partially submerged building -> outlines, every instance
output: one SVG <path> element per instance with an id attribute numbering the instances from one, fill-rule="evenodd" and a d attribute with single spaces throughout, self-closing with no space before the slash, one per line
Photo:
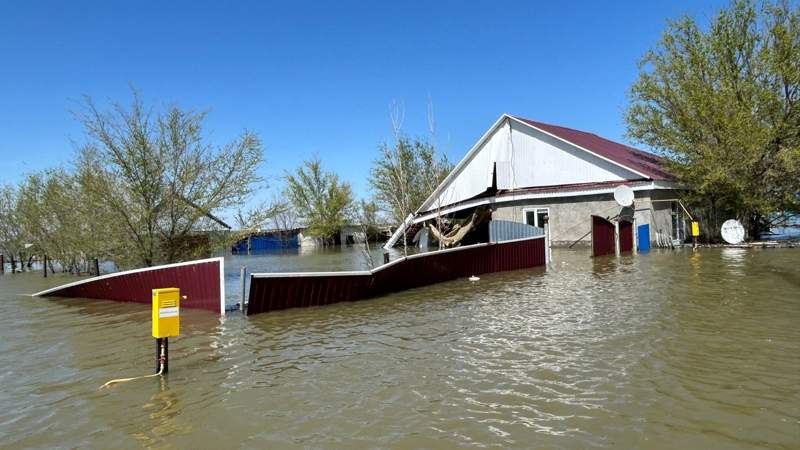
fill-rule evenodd
<path id="1" fill-rule="evenodd" d="M 423 204 L 389 240 L 387 247 L 397 243 L 405 229 L 419 239 L 426 225 L 476 217 L 476 211 L 481 211 L 490 219 L 518 222 L 542 228 L 545 215 L 549 217 L 550 237 L 552 245 L 589 244 L 591 239 L 592 215 L 611 219 L 625 217 L 633 220 L 636 225 L 649 224 L 649 241 L 658 242 L 686 237 L 685 216 L 676 199 L 679 186 L 665 169 L 665 161 L 659 156 L 612 141 L 588 132 L 552 125 L 504 114 L 485 133 Z M 613 192 L 619 185 L 626 185 L 634 191 L 636 204 L 631 208 L 623 208 L 613 199 Z"/>

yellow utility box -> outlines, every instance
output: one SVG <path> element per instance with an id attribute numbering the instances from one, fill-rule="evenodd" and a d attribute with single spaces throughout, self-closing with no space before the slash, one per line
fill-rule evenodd
<path id="1" fill-rule="evenodd" d="M 180 299 L 180 289 L 176 288 L 165 288 L 161 289 L 152 289 L 152 336 L 159 339 L 179 335 L 180 327 L 179 307 Z"/>
<path id="2" fill-rule="evenodd" d="M 691 223 L 691 233 L 692 237 L 697 237 L 700 235 L 699 222 L 694 221 L 692 222 Z"/>

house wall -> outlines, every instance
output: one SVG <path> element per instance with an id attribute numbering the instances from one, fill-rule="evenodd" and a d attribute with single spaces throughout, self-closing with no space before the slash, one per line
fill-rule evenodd
<path id="1" fill-rule="evenodd" d="M 365 238 L 365 234 L 360 226 L 349 225 L 342 228 L 339 233 L 340 241 L 342 245 L 347 244 L 347 236 L 352 236 L 356 244 L 363 243 Z M 319 238 L 307 235 L 302 232 L 298 234 L 298 246 L 306 248 L 314 248 L 323 246 L 323 240 Z"/>
<path id="2" fill-rule="evenodd" d="M 302 232 L 298 233 L 298 246 L 302 248 L 312 248 L 319 247 L 323 246 L 323 240 L 317 237 L 307 235 Z"/>
<path id="3" fill-rule="evenodd" d="M 630 215 L 630 208 L 624 208 L 618 205 L 613 198 L 613 194 L 604 194 L 570 197 L 536 199 L 504 204 L 495 209 L 492 216 L 493 219 L 507 220 L 525 223 L 525 210 L 532 208 L 549 208 L 550 239 L 553 246 L 567 246 L 577 242 L 577 245 L 591 245 L 591 215 L 610 218 L 620 215 Z M 650 199 L 675 198 L 674 191 L 667 190 L 663 191 L 635 191 L 634 216 L 637 226 L 646 223 L 651 225 L 650 242 L 656 242 L 656 231 L 672 234 L 671 211 L 671 203 L 667 202 L 652 203 Z"/>
<path id="4" fill-rule="evenodd" d="M 651 232 L 651 242 L 656 242 L 657 234 L 662 234 L 669 240 L 674 236 L 674 232 L 672 222 L 672 202 L 662 201 L 652 202 L 652 213 Z M 651 197 L 652 200 L 665 200 L 677 198 L 677 193 L 673 191 L 655 191 Z"/>
<path id="5" fill-rule="evenodd" d="M 458 165 L 445 183 L 445 188 L 428 203 L 422 206 L 420 213 L 479 195 L 492 185 L 493 168 L 497 170 L 497 189 L 510 189 L 580 183 L 616 181 L 641 178 L 640 175 L 527 125 L 506 119 L 479 144 L 475 153 L 470 154 Z"/>
<path id="6" fill-rule="evenodd" d="M 568 143 L 525 125 L 511 121 L 511 145 L 507 145 L 496 156 L 499 189 L 505 189 L 594 182 L 619 181 L 638 178 L 642 176 L 591 154 Z"/>
<path id="7" fill-rule="evenodd" d="M 363 230 L 360 226 L 345 226 L 340 232 L 340 241 L 342 245 L 346 245 L 348 236 L 351 236 L 355 244 L 359 244 L 364 242 L 365 238 L 365 234 Z"/>

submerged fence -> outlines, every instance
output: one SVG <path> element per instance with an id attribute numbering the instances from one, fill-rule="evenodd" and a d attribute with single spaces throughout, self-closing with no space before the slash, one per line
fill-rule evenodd
<path id="1" fill-rule="evenodd" d="M 79 297 L 151 304 L 152 300 L 152 289 L 173 287 L 179 288 L 186 299 L 181 301 L 180 306 L 184 308 L 203 309 L 225 314 L 224 267 L 224 259 L 220 257 L 138 269 L 109 274 L 70 283 L 33 294 L 35 296 Z"/>
<path id="2" fill-rule="evenodd" d="M 252 273 L 247 310 L 248 315 L 290 308 L 326 305 L 339 302 L 360 300 L 398 291 L 481 274 L 542 266 L 546 265 L 546 239 L 544 235 L 497 243 L 485 243 L 403 257 L 370 271 L 291 273 Z"/>

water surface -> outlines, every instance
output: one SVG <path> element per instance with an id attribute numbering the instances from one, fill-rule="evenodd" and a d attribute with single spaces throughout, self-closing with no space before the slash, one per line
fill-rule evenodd
<path id="1" fill-rule="evenodd" d="M 800 250 L 706 249 L 699 251 L 659 251 L 632 257 L 591 259 L 585 251 L 555 251 L 553 267 L 484 276 L 476 283 L 460 280 L 361 302 L 277 312 L 245 318 L 235 313 L 223 318 L 201 311 L 182 310 L 182 337 L 172 339 L 170 373 L 161 379 L 139 380 L 99 392 L 96 388 L 109 379 L 151 373 L 153 347 L 147 306 L 80 299 L 40 299 L 20 296 L 66 280 L 34 273 L 0 276 L 0 447 L 162 448 L 371 447 L 618 448 L 798 448 L 800 444 Z M 258 270 L 350 269 L 364 266 L 358 251 L 346 250 L 314 255 L 268 255 L 227 258 L 229 292 L 238 282 L 238 266 L 245 264 Z"/>

